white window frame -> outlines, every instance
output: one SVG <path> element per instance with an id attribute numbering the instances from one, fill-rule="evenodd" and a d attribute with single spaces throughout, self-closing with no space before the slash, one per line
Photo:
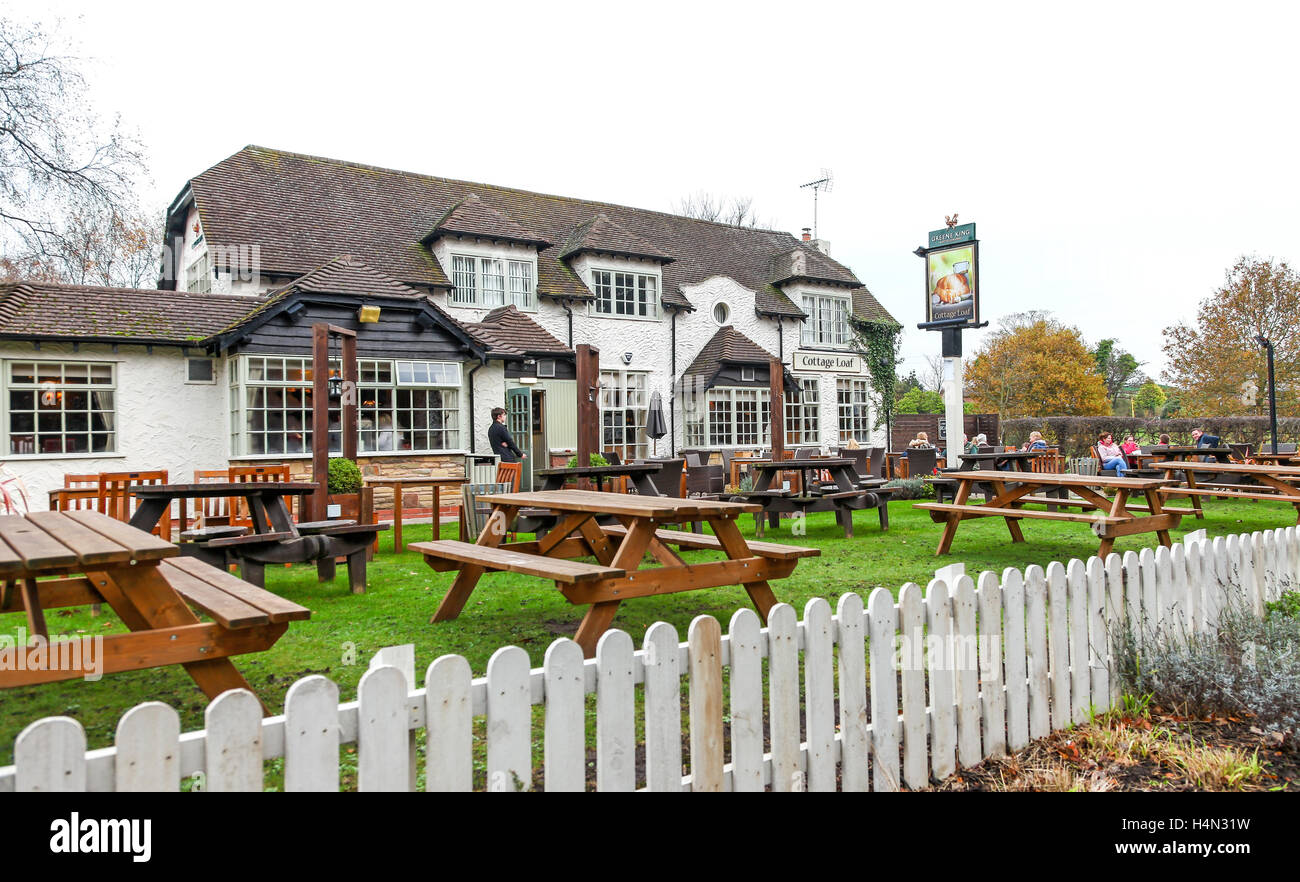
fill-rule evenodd
<path id="1" fill-rule="evenodd" d="M 447 302 L 452 306 L 486 308 L 514 305 L 522 311 L 535 312 L 537 308 L 536 281 L 537 273 L 535 260 L 521 260 L 513 257 L 450 252 L 452 289 Z M 500 287 L 493 286 L 491 297 L 484 281 L 489 277 L 500 278 Z"/>
<path id="2" fill-rule="evenodd" d="M 590 286 L 597 299 L 590 305 L 589 315 L 603 318 L 657 321 L 660 316 L 661 276 L 656 273 L 616 267 L 592 267 L 590 271 L 591 282 Z M 619 301 L 618 291 L 630 291 L 631 312 L 617 312 Z"/>
<path id="3" fill-rule="evenodd" d="M 801 327 L 800 346 L 845 349 L 850 348 L 852 336 L 848 317 L 852 312 L 852 301 L 850 296 L 817 292 L 802 292 L 800 302 L 801 309 L 808 315 Z"/>
<path id="4" fill-rule="evenodd" d="M 787 445 L 820 445 L 820 378 L 802 376 L 797 378 L 800 384 L 799 401 L 787 400 L 785 404 L 785 428 Z"/>
<path id="5" fill-rule="evenodd" d="M 204 250 L 201 254 L 191 261 L 186 270 L 186 293 L 207 294 L 212 293 L 212 274 L 208 251 Z"/>
<path id="6" fill-rule="evenodd" d="M 703 436 L 708 442 L 707 447 L 752 448 L 770 447 L 770 390 L 766 388 L 715 386 L 704 393 Z M 738 405 L 754 401 L 754 420 L 742 420 L 742 408 Z M 715 411 L 726 416 L 726 429 L 722 428 L 714 418 Z M 753 425 L 753 429 L 745 432 L 745 427 Z"/>
<path id="7" fill-rule="evenodd" d="M 7 441 L 8 458 L 56 459 L 63 458 L 105 458 L 118 456 L 120 402 L 117 392 L 118 371 L 116 362 L 107 361 L 13 358 L 0 361 L 0 375 L 3 379 L 4 428 Z M 60 413 L 59 430 L 41 428 L 42 405 L 45 396 L 57 396 L 53 399 L 63 403 L 63 393 L 83 391 L 87 394 L 87 410 L 69 411 L 60 406 L 57 410 L 46 403 L 45 417 Z M 15 412 L 32 414 L 32 429 L 16 432 L 23 438 L 30 436 L 30 450 L 25 443 L 15 447 L 13 395 L 29 391 L 33 393 L 33 406 L 30 412 L 23 407 Z M 76 372 L 84 370 L 88 380 L 94 369 L 108 368 L 108 383 L 65 383 L 70 366 Z M 87 449 L 83 451 L 66 451 L 68 435 L 89 435 Z M 12 378 L 15 365 L 32 365 L 33 382 L 17 382 Z M 68 430 L 68 413 L 87 414 L 87 430 Z M 112 401 L 110 408 L 96 407 L 94 392 L 111 393 Z M 42 439 L 60 438 L 60 451 L 39 451 Z M 95 413 L 108 415 L 108 428 L 93 430 L 91 424 Z M 108 436 L 107 446 L 99 450 L 94 449 L 94 435 Z M 43 372 L 47 377 L 57 365 L 60 379 L 57 383 L 40 379 Z"/>
<path id="8" fill-rule="evenodd" d="M 651 441 L 645 431 L 649 407 L 649 373 L 640 371 L 600 370 L 600 392 L 597 399 L 599 416 L 601 450 L 617 449 L 624 461 L 649 456 Z M 622 440 L 606 440 L 611 435 Z"/>
<path id="9" fill-rule="evenodd" d="M 185 383 L 188 385 L 215 385 L 217 382 L 217 364 L 215 358 L 196 356 L 187 356 L 185 370 L 186 372 Z M 190 367 L 191 363 L 196 361 L 208 361 L 211 365 L 211 379 L 206 380 L 196 379 L 192 379 L 190 375 Z"/>
<path id="10" fill-rule="evenodd" d="M 838 437 L 841 444 L 846 444 L 852 439 L 862 443 L 869 443 L 871 439 L 870 398 L 870 384 L 866 378 L 840 377 L 836 381 L 836 392 Z"/>

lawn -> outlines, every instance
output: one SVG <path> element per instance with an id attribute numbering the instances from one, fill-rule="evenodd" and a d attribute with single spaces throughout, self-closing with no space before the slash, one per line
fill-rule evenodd
<path id="1" fill-rule="evenodd" d="M 440 655 L 456 653 L 467 658 L 476 676 L 483 675 L 490 655 L 499 647 L 513 644 L 524 648 L 538 668 L 548 645 L 558 636 L 572 636 L 586 607 L 573 607 L 547 581 L 503 572 L 486 576 L 458 620 L 432 625 L 427 622 L 455 574 L 431 571 L 418 554 L 382 552 L 371 565 L 369 592 L 358 597 L 348 593 L 344 567 L 333 584 L 318 585 L 313 567 L 267 568 L 267 587 L 313 610 L 310 621 L 294 623 L 270 652 L 235 658 L 235 663 L 269 707 L 282 708 L 286 691 L 297 678 L 319 672 L 339 683 L 343 700 L 352 700 L 372 654 L 384 645 L 415 644 L 418 676 Z M 773 584 L 777 597 L 800 611 L 812 597 L 836 598 L 854 590 L 864 597 L 877 585 L 895 592 L 908 580 L 924 586 L 937 566 L 964 561 L 969 573 L 1084 558 L 1096 552 L 1097 540 L 1085 525 L 1038 520 L 1022 522 L 1027 542 L 1013 546 L 1001 519 L 968 521 L 960 528 L 950 557 L 933 556 L 941 528 L 905 501 L 890 505 L 891 530 L 881 535 L 873 513 L 856 516 L 856 538 L 845 540 L 831 513 L 810 516 L 805 536 L 792 536 L 789 521 L 767 532 L 767 540 L 819 546 L 822 556 L 801 561 L 791 578 Z M 97 682 L 74 681 L 5 691 L 0 712 L 0 764 L 11 763 L 14 739 L 25 725 L 43 716 L 69 715 L 83 722 L 91 748 L 110 745 L 119 716 L 135 704 L 152 699 L 168 703 L 181 713 L 183 730 L 202 728 L 206 699 L 179 666 L 109 675 Z M 732 587 L 627 601 L 615 622 L 639 644 L 647 627 L 660 620 L 675 625 L 682 640 L 693 617 L 709 613 L 725 624 L 734 611 L 749 602 L 742 588 Z M 1204 521 L 1186 517 L 1174 536 L 1203 527 L 1213 536 L 1291 525 L 1292 507 L 1268 502 L 1207 501 Z M 119 633 L 126 630 L 110 612 L 93 618 L 88 611 L 52 610 L 47 614 L 51 634 Z M 1117 540 L 1117 553 L 1155 545 L 1155 536 L 1148 534 Z M 0 634 L 14 635 L 26 622 L 21 614 L 0 615 Z M 405 527 L 406 541 L 429 539 L 429 525 Z M 753 518 L 742 517 L 742 532 L 752 536 Z M 442 538 L 454 538 L 455 526 L 447 523 Z M 685 556 L 708 560 L 709 552 L 695 552 Z M 385 536 L 381 546 L 391 548 L 391 537 Z"/>

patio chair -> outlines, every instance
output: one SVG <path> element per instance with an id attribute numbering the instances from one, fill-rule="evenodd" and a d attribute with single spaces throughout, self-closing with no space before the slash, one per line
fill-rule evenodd
<path id="1" fill-rule="evenodd" d="M 522 475 L 522 463 L 517 462 L 515 463 L 499 463 L 497 468 L 496 483 L 501 484 L 506 484 L 510 486 L 510 492 L 518 492 Z"/>
<path id="2" fill-rule="evenodd" d="M 686 458 L 687 496 L 706 496 L 723 493 L 725 487 L 725 479 L 722 465 L 701 465 L 699 454 L 688 454 Z"/>
<path id="3" fill-rule="evenodd" d="M 194 520 L 198 522 L 198 526 L 205 529 L 212 526 L 229 526 L 231 521 L 230 499 L 226 497 L 213 497 L 194 500 L 195 504 Z M 228 468 L 224 469 L 194 470 L 194 480 L 195 484 L 208 483 L 226 483 L 230 481 Z M 189 524 L 182 525 L 182 530 L 189 529 Z"/>
<path id="4" fill-rule="evenodd" d="M 107 472 L 98 474 L 98 500 L 100 512 L 120 521 L 129 521 L 137 506 L 137 499 L 127 489 L 133 484 L 168 484 L 168 470 L 156 470 L 136 472 Z M 163 514 L 157 525 L 153 528 L 152 532 L 167 541 L 172 541 L 171 532 L 171 514 L 169 508 Z"/>
<path id="5" fill-rule="evenodd" d="M 50 492 L 50 504 L 53 511 L 91 510 L 99 511 L 98 473 L 92 474 L 64 474 L 64 487 Z"/>
<path id="6" fill-rule="evenodd" d="M 933 448 L 914 448 L 906 451 L 907 472 L 909 477 L 923 477 L 934 473 L 937 463 L 937 450 Z"/>
<path id="7" fill-rule="evenodd" d="M 607 451 L 603 451 L 601 454 L 609 465 L 617 466 L 622 464 L 620 454 L 616 451 L 611 450 Z"/>
<path id="8" fill-rule="evenodd" d="M 461 537 L 463 541 L 474 542 L 485 527 L 491 512 L 491 503 L 480 501 L 477 497 L 513 492 L 510 483 L 475 484 L 466 484 L 461 487 L 460 523 Z"/>
<path id="9" fill-rule="evenodd" d="M 841 457 L 853 460 L 853 467 L 858 476 L 863 479 L 871 477 L 870 466 L 869 462 L 872 448 L 840 448 L 838 453 Z"/>
<path id="10" fill-rule="evenodd" d="M 682 497 L 684 490 L 682 477 L 685 461 L 684 457 L 674 459 L 655 459 L 645 461 L 649 463 L 662 465 L 659 470 L 649 475 L 650 481 L 662 495 L 670 497 Z"/>
<path id="11" fill-rule="evenodd" d="M 869 477 L 874 477 L 885 478 L 886 447 L 874 447 L 869 448 L 870 454 L 868 472 Z"/>
<path id="12" fill-rule="evenodd" d="M 1103 461 L 1095 445 L 1090 447 L 1092 458 L 1096 461 L 1098 470 L 1090 474 L 1105 476 L 1117 476 L 1118 472 L 1114 469 L 1105 469 L 1100 467 Z"/>
<path id="13" fill-rule="evenodd" d="M 286 464 L 259 466 L 232 466 L 227 471 L 227 480 L 232 483 L 259 482 L 287 482 L 291 480 L 290 467 Z M 247 509 L 247 501 L 241 497 L 232 497 L 228 502 L 231 526 L 253 527 L 251 515 Z M 293 516 L 292 503 L 293 497 L 286 497 L 285 501 Z"/>

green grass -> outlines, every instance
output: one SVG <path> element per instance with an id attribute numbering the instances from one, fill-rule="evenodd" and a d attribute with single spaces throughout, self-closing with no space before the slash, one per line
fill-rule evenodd
<path id="1" fill-rule="evenodd" d="M 466 656 L 476 676 L 484 675 L 489 656 L 499 647 L 516 644 L 528 652 L 534 667 L 541 667 L 546 648 L 557 636 L 572 636 L 586 608 L 570 605 L 549 581 L 498 572 L 484 577 L 458 620 L 432 625 L 427 622 L 455 574 L 433 572 L 413 551 L 399 555 L 385 549 L 371 565 L 368 594 L 356 596 L 347 592 L 345 567 L 332 584 L 318 585 L 313 567 L 267 568 L 268 588 L 313 610 L 310 621 L 294 623 L 270 652 L 237 657 L 234 663 L 271 708 L 282 709 L 286 691 L 297 678 L 320 673 L 339 683 L 342 701 L 353 700 L 371 655 L 385 645 L 414 643 L 420 686 L 427 666 L 443 653 Z M 970 574 L 1095 555 L 1098 542 L 1086 525 L 1034 520 L 1021 521 L 1026 543 L 1013 545 L 1001 518 L 963 522 L 949 557 L 934 557 L 941 528 L 906 501 L 891 504 L 891 530 L 881 535 L 874 512 L 855 516 L 856 538 L 846 540 L 829 512 L 809 517 L 806 536 L 792 536 L 789 520 L 767 531 L 767 540 L 820 547 L 823 555 L 800 561 L 792 577 L 772 584 L 778 599 L 794 605 L 801 618 L 805 602 L 821 596 L 833 603 L 845 592 L 856 591 L 864 597 L 881 584 L 895 593 L 908 580 L 924 586 L 937 566 L 964 561 Z M 137 703 L 158 699 L 181 713 L 183 731 L 202 728 L 206 699 L 180 667 L 172 666 L 106 676 L 98 682 L 73 681 L 7 690 L 0 697 L 0 765 L 12 762 L 13 741 L 25 725 L 44 716 L 69 715 L 83 722 L 91 748 L 110 745 L 119 716 Z M 629 632 L 639 647 L 646 629 L 658 620 L 672 623 L 683 641 L 692 618 L 709 613 L 725 625 L 735 610 L 749 603 L 742 588 L 731 587 L 631 600 L 622 605 L 614 626 Z M 1265 502 L 1208 501 L 1204 521 L 1186 517 L 1174 537 L 1205 526 L 1211 536 L 1273 528 L 1291 524 L 1292 507 Z M 111 611 L 94 618 L 84 609 L 47 611 L 51 635 L 111 634 L 126 631 Z M 1117 552 L 1156 545 L 1153 533 L 1117 540 Z M 0 615 L 0 634 L 14 635 L 26 622 L 21 614 Z M 430 538 L 429 525 L 405 527 L 406 542 Z M 751 537 L 754 519 L 744 516 L 741 531 Z M 693 552 L 687 559 L 713 559 L 709 552 Z M 442 538 L 454 538 L 455 526 L 447 523 Z M 391 536 L 384 536 L 380 547 L 391 548 Z"/>

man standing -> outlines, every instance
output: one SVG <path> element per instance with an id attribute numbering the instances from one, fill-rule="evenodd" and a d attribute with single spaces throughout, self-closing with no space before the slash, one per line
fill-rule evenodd
<path id="1" fill-rule="evenodd" d="M 500 461 L 506 463 L 518 462 L 527 456 L 516 445 L 509 431 L 506 427 L 506 409 L 498 407 L 493 409 L 491 413 L 493 422 L 488 431 L 488 440 L 492 452 L 500 456 Z"/>

